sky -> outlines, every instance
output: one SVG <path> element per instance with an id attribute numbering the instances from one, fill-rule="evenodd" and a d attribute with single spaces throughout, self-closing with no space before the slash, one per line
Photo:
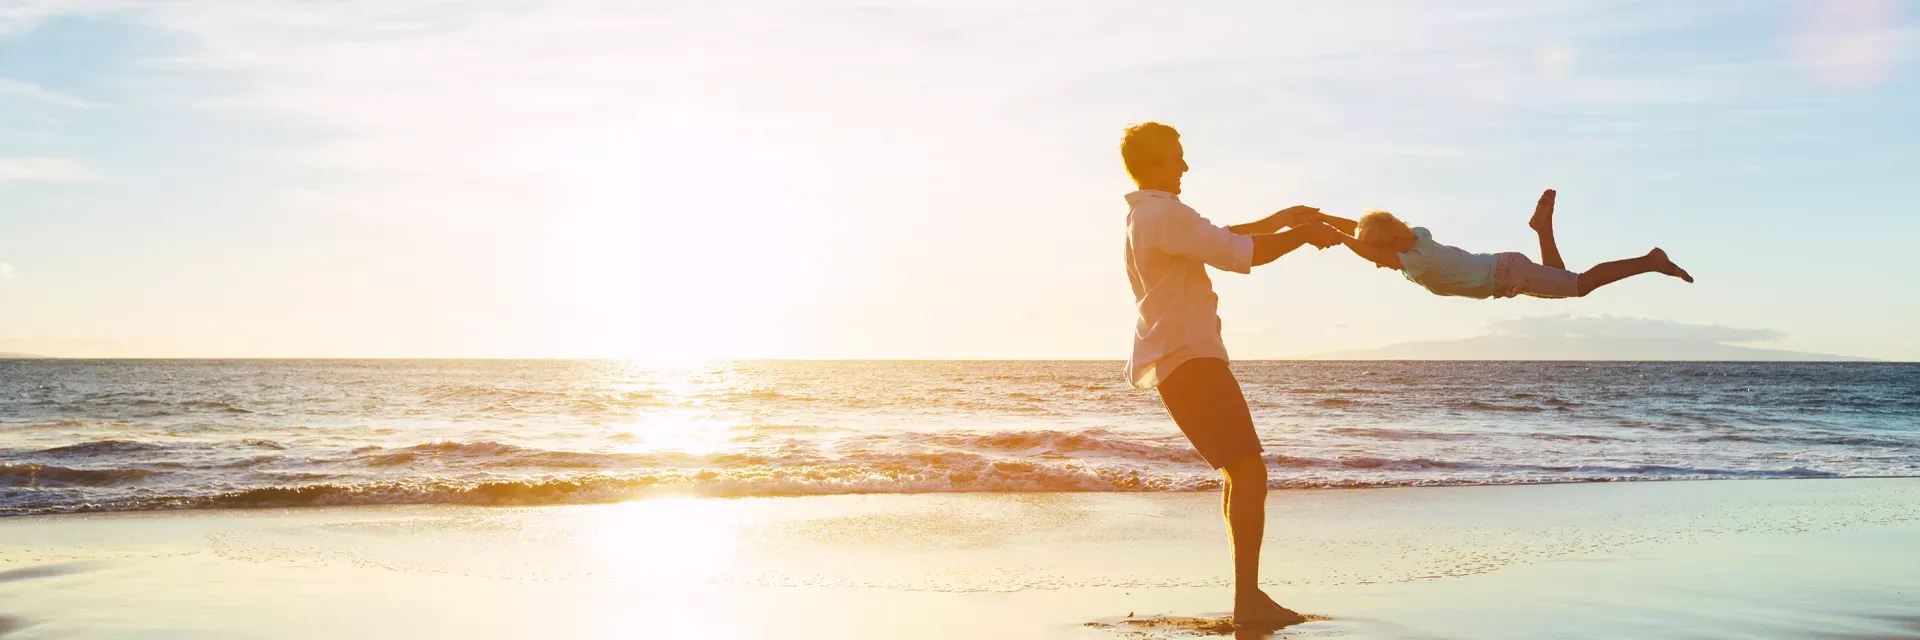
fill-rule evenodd
<path id="1" fill-rule="evenodd" d="M 1899 360 L 1920 360 L 1920 287 L 1912 282 L 1920 193 L 1920 3 L 1885 0 L 1215 2 L 530 2 L 6 0 L 0 3 L 0 351 L 87 357 L 1125 358 L 1135 317 L 1122 261 L 1128 181 L 1116 150 L 1122 128 L 1149 119 L 1179 127 L 1191 166 L 1182 198 L 1218 224 L 1245 222 L 1297 203 L 1351 216 L 1382 207 L 1468 250 L 1537 252 L 1526 218 L 1540 189 L 1557 188 L 1560 247 L 1574 269 L 1663 247 L 1698 283 L 1645 275 L 1576 301 L 1443 299 L 1340 250 L 1298 252 L 1246 275 L 1214 273 L 1227 345 L 1236 358 L 1268 358 L 1480 335 L 1519 319 L 1562 316 L 1740 328 L 1752 346 Z"/>

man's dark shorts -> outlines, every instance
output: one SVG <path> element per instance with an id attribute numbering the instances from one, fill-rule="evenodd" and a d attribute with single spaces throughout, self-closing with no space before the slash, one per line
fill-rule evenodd
<path id="1" fill-rule="evenodd" d="M 1255 431 L 1249 409 L 1237 380 L 1232 374 L 1226 361 L 1216 358 L 1197 358 L 1181 364 L 1156 387 L 1173 419 L 1204 460 L 1212 467 L 1218 469 L 1248 456 L 1261 454 L 1263 450 Z"/>

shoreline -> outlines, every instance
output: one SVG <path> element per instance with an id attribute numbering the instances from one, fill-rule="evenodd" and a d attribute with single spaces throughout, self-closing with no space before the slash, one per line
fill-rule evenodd
<path id="1" fill-rule="evenodd" d="M 846 496 L 985 496 L 1008 495 L 1113 495 L 1118 496 L 1218 494 L 1219 489 L 1148 491 L 1073 491 L 1046 489 L 985 491 L 973 490 L 901 492 L 880 491 L 864 492 L 769 494 L 704 493 L 697 491 L 665 491 L 605 500 L 534 502 L 389 502 L 243 505 L 237 506 L 188 506 L 151 508 L 52 510 L 41 513 L 0 513 L 0 522 L 25 518 L 119 514 L 203 512 L 215 513 L 248 511 L 435 506 L 485 508 L 522 508 L 614 505 L 660 499 L 708 499 L 717 500 L 827 498 Z M 1659 478 L 1607 478 L 1495 483 L 1388 484 L 1341 486 L 1292 486 L 1268 487 L 1271 493 L 1347 491 L 1369 491 L 1407 489 L 1446 489 L 1688 483 L 1910 480 L 1920 479 L 1920 475 L 1810 476 L 1717 478 L 1707 477 Z M 278 486 L 184 500 L 217 500 L 256 491 L 276 491 L 295 492 L 322 484 Z"/>
<path id="2" fill-rule="evenodd" d="M 429 505 L 117 512 L 0 519 L 0 638 L 165 636 L 198 637 L 632 637 L 743 638 L 787 635 L 854 638 L 1195 638 L 1195 627 L 1131 623 L 1157 617 L 1218 622 L 1230 593 L 1217 497 L 1209 493 L 948 494 L 660 499 L 609 504 L 508 507 Z M 1919 618 L 1920 478 L 1834 483 L 1628 482 L 1275 492 L 1270 496 L 1264 584 L 1284 605 L 1330 619 L 1283 630 L 1274 637 L 1465 638 L 1920 637 L 1898 620 Z"/>

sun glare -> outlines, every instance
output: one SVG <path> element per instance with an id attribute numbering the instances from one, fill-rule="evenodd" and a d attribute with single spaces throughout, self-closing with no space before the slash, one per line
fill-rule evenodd
<path id="1" fill-rule="evenodd" d="M 781 145 L 732 132 L 723 122 L 664 122 L 649 128 L 626 127 L 590 129 L 556 140 L 540 170 L 554 185 L 558 210 L 548 226 L 542 269 L 549 302 L 562 314 L 560 332 L 572 352 L 585 356 L 669 360 L 747 356 L 741 349 L 765 350 L 740 336 L 769 336 L 771 320 L 791 311 L 816 286 L 818 231 L 798 212 L 787 192 L 809 169 Z"/>
<path id="2" fill-rule="evenodd" d="M 696 359 L 653 359 L 643 363 L 628 363 L 623 366 L 636 377 L 657 406 L 640 413 L 630 422 L 608 425 L 633 435 L 631 450 L 678 452 L 693 455 L 709 455 L 723 450 L 730 444 L 732 429 L 740 425 L 740 419 L 711 407 L 712 399 L 729 393 L 739 380 L 728 364 Z"/>
<path id="3" fill-rule="evenodd" d="M 710 455 L 727 448 L 730 443 L 730 431 L 739 422 L 720 417 L 705 409 L 689 408 L 678 408 L 662 411 L 650 412 L 635 422 L 622 427 L 640 440 L 635 446 L 636 450 L 678 452 L 693 455 Z"/>
<path id="4" fill-rule="evenodd" d="M 686 498 L 660 498 L 603 507 L 596 518 L 583 523 L 574 541 L 596 569 L 596 576 L 611 581 L 622 596 L 622 607 L 601 612 L 605 632 L 586 634 L 601 637 L 632 637 L 635 629 L 648 629 L 654 637 L 740 638 L 726 609 L 737 603 L 712 597 L 699 588 L 725 580 L 740 565 L 741 539 L 739 501 Z"/>
<path id="5" fill-rule="evenodd" d="M 667 497 L 606 506 L 600 521 L 581 528 L 578 539 L 583 549 L 597 557 L 608 578 L 636 586 L 671 586 L 712 581 L 732 570 L 741 541 L 735 501 L 693 498 Z"/>

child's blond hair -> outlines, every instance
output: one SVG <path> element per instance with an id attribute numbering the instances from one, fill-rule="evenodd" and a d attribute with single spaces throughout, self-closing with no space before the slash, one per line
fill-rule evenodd
<path id="1" fill-rule="evenodd" d="M 1374 209 L 1362 216 L 1357 222 L 1356 239 L 1371 244 L 1387 246 L 1397 245 L 1413 238 L 1412 231 L 1405 223 L 1389 212 Z"/>

